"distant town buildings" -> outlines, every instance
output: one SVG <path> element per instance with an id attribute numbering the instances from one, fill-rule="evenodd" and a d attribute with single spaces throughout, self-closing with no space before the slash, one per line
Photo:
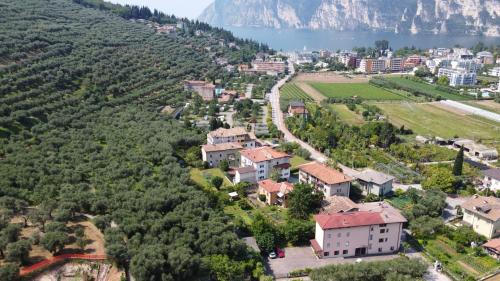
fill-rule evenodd
<path id="1" fill-rule="evenodd" d="M 202 98 L 202 99 L 206 101 L 210 101 L 214 99 L 215 88 L 216 88 L 214 84 L 204 81 L 191 80 L 189 81 L 184 81 L 184 89 L 187 91 L 193 91 L 199 94 Z"/>
<path id="2" fill-rule="evenodd" d="M 361 59 L 358 71 L 368 74 L 373 74 L 381 72 L 384 72 L 386 69 L 386 61 L 383 59 L 372 59 L 368 58 L 366 59 Z"/>
<path id="3" fill-rule="evenodd" d="M 273 61 L 255 60 L 252 63 L 253 70 L 257 72 L 264 72 L 270 75 L 276 75 L 282 73 L 284 73 L 286 69 L 286 65 L 285 62 L 281 61 L 271 60 Z"/>
<path id="4" fill-rule="evenodd" d="M 461 68 L 456 69 L 444 68 L 440 68 L 438 72 L 438 77 L 446 76 L 449 80 L 449 84 L 450 86 L 454 86 L 475 85 L 476 83 L 476 78 L 477 76 L 475 72 L 469 72 L 465 69 Z"/>
<path id="5" fill-rule="evenodd" d="M 493 76 L 500 77 L 500 67 L 494 67 L 488 71 L 488 75 Z"/>
<path id="6" fill-rule="evenodd" d="M 478 59 L 479 63 L 488 65 L 490 64 L 494 64 L 495 62 L 494 57 L 492 53 L 487 51 L 481 51 L 483 52 L 478 52 L 476 55 L 477 61 Z"/>

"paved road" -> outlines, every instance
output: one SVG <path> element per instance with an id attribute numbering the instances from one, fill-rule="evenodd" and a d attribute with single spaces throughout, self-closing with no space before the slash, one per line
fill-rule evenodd
<path id="1" fill-rule="evenodd" d="M 252 99 L 252 93 L 254 85 L 252 84 L 248 84 L 246 88 L 246 92 L 245 95 L 247 99 Z"/>
<path id="2" fill-rule="evenodd" d="M 270 100 L 272 108 L 272 115 L 273 122 L 279 130 L 283 132 L 285 141 L 298 143 L 303 148 L 307 150 L 311 153 L 311 158 L 318 161 L 322 162 L 326 162 L 328 158 L 323 154 L 316 150 L 308 144 L 302 141 L 293 135 L 286 127 L 284 121 L 284 116 L 281 110 L 279 100 L 279 90 L 290 78 L 295 72 L 295 70 L 292 63 L 288 63 L 290 74 L 281 80 L 273 87 L 271 91 Z"/>

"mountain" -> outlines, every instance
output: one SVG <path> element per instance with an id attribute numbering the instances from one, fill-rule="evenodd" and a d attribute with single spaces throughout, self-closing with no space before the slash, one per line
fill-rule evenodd
<path id="1" fill-rule="evenodd" d="M 393 31 L 397 33 L 408 32 L 414 34 L 421 33 L 450 34 L 480 34 L 488 36 L 500 36 L 500 1 L 496 0 L 216 0 L 200 15 L 199 20 L 215 25 L 224 26 L 253 27 L 326 29 L 339 30 L 360 30 Z"/>

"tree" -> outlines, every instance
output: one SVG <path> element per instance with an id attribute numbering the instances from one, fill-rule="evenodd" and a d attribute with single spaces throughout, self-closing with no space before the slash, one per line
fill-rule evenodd
<path id="1" fill-rule="evenodd" d="M 87 241 L 85 234 L 84 229 L 83 227 L 79 227 L 75 230 L 76 244 L 82 251 L 83 251 L 88 243 L 88 239 Z"/>
<path id="2" fill-rule="evenodd" d="M 279 169 L 274 168 L 271 170 L 270 179 L 271 179 L 276 182 L 279 182 L 281 178 L 281 173 Z"/>
<path id="3" fill-rule="evenodd" d="M 448 168 L 444 167 L 428 167 L 426 173 L 427 177 L 422 183 L 422 187 L 425 189 L 438 189 L 446 193 L 452 193 L 456 191 L 454 187 L 455 183 L 455 178 L 452 173 Z"/>
<path id="4" fill-rule="evenodd" d="M 464 147 L 462 146 L 459 151 L 454 162 L 453 171 L 453 175 L 456 176 L 461 176 L 463 171 L 464 153 Z"/>
<path id="5" fill-rule="evenodd" d="M 320 209 L 324 195 L 322 192 L 315 191 L 311 185 L 299 183 L 295 185 L 293 190 L 289 193 L 288 202 L 289 209 L 289 213 L 293 218 L 300 219 L 307 219 L 311 213 L 315 212 Z"/>
<path id="6" fill-rule="evenodd" d="M 434 237 L 438 233 L 439 233 L 444 226 L 444 221 L 440 218 L 434 218 L 427 216 L 422 216 L 415 219 L 410 222 L 410 229 L 412 233 L 416 238 L 423 239 L 428 239 Z"/>
<path id="7" fill-rule="evenodd" d="M 0 280 L 5 281 L 19 281 L 20 279 L 19 272 L 19 268 L 16 264 L 12 263 L 7 263 L 0 266 Z"/>
<path id="8" fill-rule="evenodd" d="M 410 187 L 406 192 L 406 196 L 410 199 L 413 204 L 415 204 L 419 201 L 420 197 L 418 190 L 416 188 Z"/>
<path id="9" fill-rule="evenodd" d="M 229 170 L 229 164 L 227 160 L 222 160 L 219 164 L 219 168 L 223 171 L 225 172 Z"/>
<path id="10" fill-rule="evenodd" d="M 281 231 L 282 231 L 284 236 L 288 242 L 294 245 L 304 245 L 308 243 L 314 236 L 314 223 L 310 221 L 299 220 L 293 219 L 288 219 L 286 223 L 282 227 Z"/>
<path id="11" fill-rule="evenodd" d="M 244 276 L 245 272 L 245 264 L 243 263 L 231 260 L 227 255 L 213 255 L 203 259 L 204 264 L 208 267 L 212 275 L 219 281 L 232 281 L 245 280 Z"/>
<path id="12" fill-rule="evenodd" d="M 52 232 L 48 232 L 44 235 L 40 241 L 40 244 L 47 250 L 53 254 L 59 252 L 64 249 L 65 245 L 69 244 L 69 238 L 67 233 L 59 231 L 56 231 Z"/>
<path id="13" fill-rule="evenodd" d="M 24 264 L 28 263 L 29 253 L 31 249 L 31 245 L 30 241 L 26 240 L 19 240 L 21 241 L 14 242 L 7 245 L 6 252 L 6 260 L 10 262 L 14 262 Z"/>
<path id="14" fill-rule="evenodd" d="M 30 211 L 29 216 L 29 220 L 33 223 L 39 226 L 42 232 L 45 232 L 45 225 L 46 223 L 51 217 L 49 213 L 47 211 L 39 209 L 34 209 Z"/>
<path id="15" fill-rule="evenodd" d="M 213 178 L 212 176 L 211 183 L 214 187 L 218 189 L 222 186 L 223 182 L 223 179 L 222 178 L 218 176 L 214 176 Z"/>
<path id="16" fill-rule="evenodd" d="M 265 253 L 269 253 L 273 251 L 276 244 L 276 238 L 272 233 L 268 232 L 262 234 L 255 237 L 256 239 L 257 244 L 261 250 Z"/>
<path id="17" fill-rule="evenodd" d="M 437 81 L 437 84 L 440 85 L 446 86 L 449 85 L 449 81 L 450 82 L 448 77 L 446 76 L 440 76 Z"/>

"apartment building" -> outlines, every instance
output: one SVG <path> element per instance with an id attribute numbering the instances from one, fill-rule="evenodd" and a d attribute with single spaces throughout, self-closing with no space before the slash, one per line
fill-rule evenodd
<path id="1" fill-rule="evenodd" d="M 353 178 L 350 177 L 334 169 L 329 167 L 324 164 L 317 162 L 309 162 L 311 163 L 304 164 L 298 167 L 299 169 L 299 180 L 301 183 L 305 183 L 313 185 L 317 189 L 324 193 L 325 197 L 336 196 L 334 195 L 348 197 L 350 192 L 350 188 Z"/>
<path id="2" fill-rule="evenodd" d="M 314 216 L 316 224 L 315 229 L 315 239 L 311 240 L 311 246 L 315 254 L 320 258 L 350 257 L 380 254 L 385 254 L 398 252 L 401 244 L 402 228 L 403 224 L 407 221 L 396 209 L 388 204 L 379 202 L 358 204 L 358 210 L 336 213 L 321 213 Z"/>
<path id="3" fill-rule="evenodd" d="M 469 72 L 465 69 L 456 69 L 440 68 L 438 72 L 438 77 L 446 76 L 449 80 L 449 85 L 451 86 L 474 85 L 476 84 L 476 73 L 472 72 Z"/>
<path id="4" fill-rule="evenodd" d="M 420 65 L 423 63 L 423 58 L 419 55 L 411 55 L 405 59 L 405 64 L 404 62 L 405 67 L 410 69 Z"/>
<path id="5" fill-rule="evenodd" d="M 275 171 L 279 174 L 280 178 L 287 180 L 290 176 L 290 156 L 286 153 L 272 149 L 272 148 L 264 146 L 252 149 L 245 149 L 240 152 L 241 158 L 240 163 L 241 167 L 253 167 L 255 170 L 255 177 L 257 181 L 259 181 L 270 178 L 271 174 Z"/>
<path id="6" fill-rule="evenodd" d="M 470 199 L 462 204 L 461 205 L 463 212 L 463 222 L 471 226 L 475 232 L 488 238 L 489 239 L 494 238 L 500 235 L 500 198 L 479 196 L 480 195 L 475 195 Z"/>
<path id="7" fill-rule="evenodd" d="M 385 71 L 386 69 L 386 61 L 383 59 L 362 59 L 359 66 L 358 71 L 368 74 L 372 74 Z"/>
<path id="8" fill-rule="evenodd" d="M 286 69 L 286 65 L 285 62 L 281 61 L 262 61 L 256 60 L 252 62 L 253 69 L 258 72 L 275 73 L 284 73 Z"/>
<path id="9" fill-rule="evenodd" d="M 392 72 L 400 72 L 404 70 L 404 59 L 402 58 L 392 58 L 388 60 L 388 70 Z"/>
<path id="10" fill-rule="evenodd" d="M 214 99 L 215 88 L 216 88 L 214 84 L 204 81 L 191 80 L 189 81 L 184 81 L 184 89 L 187 91 L 193 91 L 197 93 L 206 101 L 210 101 Z"/>
<path id="11" fill-rule="evenodd" d="M 487 51 L 481 51 L 483 52 L 478 52 L 476 55 L 476 59 L 477 59 L 479 63 L 488 65 L 490 64 L 494 64 L 495 62 L 494 57 L 492 53 Z"/>
<path id="12" fill-rule="evenodd" d="M 255 148 L 257 145 L 257 139 L 255 135 L 251 132 L 247 132 L 245 128 L 241 127 L 229 128 L 231 129 L 220 128 L 207 134 L 207 143 L 210 144 L 235 143 L 239 143 L 245 148 Z"/>
<path id="13" fill-rule="evenodd" d="M 239 151 L 243 149 L 243 146 L 239 143 L 222 143 L 220 144 L 208 144 L 202 146 L 202 160 L 208 163 L 210 167 L 217 167 L 220 163 L 220 162 L 224 160 L 228 161 L 229 165 L 238 167 L 240 164 L 240 160 Z"/>

